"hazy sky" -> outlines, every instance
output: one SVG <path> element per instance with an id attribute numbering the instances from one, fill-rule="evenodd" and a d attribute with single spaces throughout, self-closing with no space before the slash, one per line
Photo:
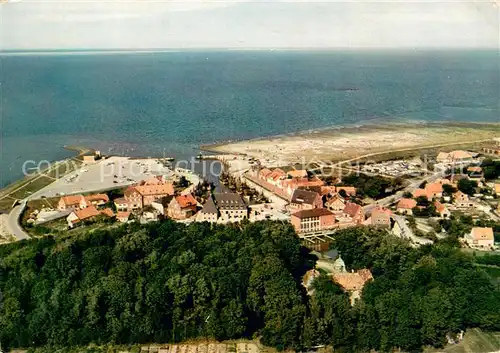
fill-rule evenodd
<path id="1" fill-rule="evenodd" d="M 267 1 L 261 0 L 239 1 L 202 1 L 196 0 L 164 1 L 140 0 L 132 1 L 8 0 L 0 6 L 0 44 L 3 49 L 78 48 L 190 48 L 201 47 L 222 48 L 343 47 L 499 47 L 499 6 L 493 2 L 467 2 L 456 0 L 421 1 L 416 2 L 398 1 L 345 0 L 341 1 Z"/>

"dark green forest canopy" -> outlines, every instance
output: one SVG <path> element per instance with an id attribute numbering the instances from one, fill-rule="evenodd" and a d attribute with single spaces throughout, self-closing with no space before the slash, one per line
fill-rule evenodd
<path id="1" fill-rule="evenodd" d="M 38 346 L 70 346 L 110 342 L 119 343 L 172 342 L 198 337 L 221 339 L 259 336 L 264 344 L 279 348 L 302 348 L 322 344 L 331 345 L 340 351 L 388 351 L 393 347 L 408 349 L 419 348 L 423 345 L 443 346 L 447 333 L 474 326 L 494 330 L 500 330 L 500 295 L 485 272 L 474 266 L 470 258 L 449 245 L 441 244 L 415 249 L 382 230 L 362 227 L 343 230 L 335 234 L 335 247 L 339 249 L 349 269 L 371 268 L 375 279 L 366 286 L 360 303 L 351 308 L 348 296 L 325 275 L 315 281 L 315 295 L 309 298 L 301 285 L 302 274 L 314 265 L 314 258 L 303 248 L 290 224 L 270 221 L 227 226 L 203 224 L 186 225 L 166 221 L 145 226 L 126 225 L 110 230 L 100 230 L 76 237 L 45 238 L 0 246 L 0 288 L 2 295 L 0 314 L 0 339 L 3 346 L 17 347 Z"/>

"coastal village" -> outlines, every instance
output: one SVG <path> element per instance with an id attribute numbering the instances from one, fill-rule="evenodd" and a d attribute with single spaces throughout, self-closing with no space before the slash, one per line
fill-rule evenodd
<path id="1" fill-rule="evenodd" d="M 161 161 L 108 158 L 97 153 L 84 156 L 82 168 L 38 193 L 38 202 L 32 201 L 23 215 L 22 225 L 31 236 L 50 234 L 54 223 L 59 230 L 76 231 L 90 229 L 101 224 L 110 226 L 133 222 L 146 223 L 167 218 L 182 223 L 206 222 L 220 224 L 274 220 L 290 222 L 305 246 L 316 252 L 319 258 L 315 268 L 305 274 L 303 284 L 309 294 L 313 294 L 311 283 L 322 272 L 326 273 L 350 295 L 352 305 L 359 299 L 364 284 L 374 279 L 369 269 L 347 272 L 340 254 L 326 255 L 337 230 L 360 226 L 383 227 L 397 237 L 406 238 L 415 248 L 445 238 L 461 224 L 459 238 L 465 251 L 498 252 L 500 209 L 500 181 L 497 175 L 498 165 L 493 163 L 500 154 L 500 139 L 496 139 L 489 145 L 478 150 L 442 150 L 425 163 L 416 157 L 361 164 L 358 174 L 374 180 L 392 180 L 385 189 L 370 197 L 352 175 L 352 166 L 347 166 L 347 174 L 330 175 L 297 165 L 276 166 L 271 162 L 243 155 L 221 155 L 200 157 L 206 159 L 216 159 L 224 165 L 224 172 L 218 185 L 209 183 L 188 169 L 173 168 Z M 135 178 L 107 171 L 106 188 L 92 192 L 81 187 L 82 193 L 65 193 L 69 186 L 89 185 L 95 189 L 101 188 L 87 179 L 108 167 L 118 168 L 121 173 L 132 166 L 141 166 L 140 172 L 131 173 Z"/>
<path id="2" fill-rule="evenodd" d="M 340 252 L 331 247 L 336 231 L 357 227 L 374 227 L 385 229 L 395 237 L 407 240 L 412 247 L 419 247 L 452 237 L 458 238 L 463 251 L 475 254 L 491 254 L 500 252 L 500 139 L 494 139 L 478 148 L 462 149 L 439 149 L 423 157 L 416 154 L 406 157 L 373 161 L 353 161 L 323 165 L 280 164 L 275 161 L 242 154 L 199 155 L 199 162 L 220 163 L 224 168 L 216 183 L 210 182 L 192 170 L 174 167 L 168 160 L 105 156 L 96 151 L 84 155 L 78 167 L 52 183 L 32 193 L 24 200 L 15 203 L 8 217 L 18 217 L 14 225 L 8 223 L 5 232 L 9 232 L 19 240 L 44 236 L 70 236 L 99 229 L 108 229 L 127 224 L 145 224 L 167 219 L 184 224 L 207 222 L 213 227 L 229 224 L 239 228 L 240 223 L 272 220 L 289 223 L 305 247 L 317 257 L 313 267 L 302 276 L 302 287 L 309 297 L 315 295 L 314 280 L 325 275 L 348 295 L 352 307 L 361 300 L 363 287 L 376 279 L 370 268 L 348 269 Z M 12 236 L 3 241 L 15 241 Z"/>

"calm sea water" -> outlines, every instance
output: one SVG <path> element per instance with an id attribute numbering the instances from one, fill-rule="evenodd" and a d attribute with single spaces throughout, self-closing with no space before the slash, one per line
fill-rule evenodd
<path id="1" fill-rule="evenodd" d="M 223 140 L 239 139 L 294 132 L 301 130 L 359 123 L 375 119 L 485 121 L 499 121 L 500 72 L 498 52 L 467 52 L 304 52 L 290 51 L 250 52 L 184 52 L 101 55 L 97 53 L 86 55 L 34 55 L 1 57 L 1 139 L 0 186 L 19 178 L 24 160 L 55 160 L 72 155 L 61 148 L 66 144 L 80 144 L 92 146 L 108 153 L 150 156 L 168 155 L 182 158 L 195 154 L 197 145 Z"/>

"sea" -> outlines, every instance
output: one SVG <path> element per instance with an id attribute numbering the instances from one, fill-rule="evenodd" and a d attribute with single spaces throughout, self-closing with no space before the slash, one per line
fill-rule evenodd
<path id="1" fill-rule="evenodd" d="M 75 154 L 62 148 L 66 145 L 88 146 L 108 154 L 139 156 L 187 158 L 197 154 L 199 145 L 291 133 L 307 130 L 368 124 L 379 121 L 425 122 L 432 121 L 500 122 L 500 59 L 498 51 L 474 50 L 465 51 L 329 50 L 279 50 L 253 51 L 205 50 L 201 51 L 134 52 L 92 52 L 1 53 L 0 187 L 22 177 L 22 165 L 27 161 L 55 161 Z"/>

